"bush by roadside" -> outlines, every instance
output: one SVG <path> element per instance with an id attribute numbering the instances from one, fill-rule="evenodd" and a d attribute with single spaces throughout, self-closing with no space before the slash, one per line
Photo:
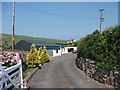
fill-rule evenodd
<path id="1" fill-rule="evenodd" d="M 22 62 L 26 62 L 25 61 L 23 53 L 19 52 L 13 52 L 3 51 L 1 55 L 0 56 L 0 57 L 2 61 L 2 66 L 6 66 L 6 68 L 9 67 L 16 65 L 19 61 L 21 58 Z"/>
<path id="2" fill-rule="evenodd" d="M 46 50 L 46 47 L 45 46 L 38 49 L 40 50 L 37 51 L 34 44 L 32 44 L 31 49 L 30 51 L 25 51 L 15 50 L 11 50 L 7 49 L 9 50 L 5 50 L 0 54 L 0 58 L 2 61 L 0 63 L 2 63 L 2 65 L 4 68 L 8 68 L 15 65 L 19 62 L 19 58 L 20 59 L 22 60 L 22 64 L 23 74 L 24 82 L 27 83 L 32 76 L 38 69 L 37 67 L 41 68 L 41 64 L 42 65 L 50 61 L 50 58 Z"/>
<path id="3" fill-rule="evenodd" d="M 77 46 L 78 47 L 77 58 L 76 63 L 79 69 L 80 68 L 82 70 L 88 75 L 96 80 L 97 80 L 103 83 L 108 83 L 106 84 L 112 85 L 118 88 L 120 88 L 119 86 L 120 84 L 120 73 L 119 75 L 120 69 L 120 26 L 116 26 L 107 29 L 102 32 L 102 34 L 97 30 L 93 32 L 94 33 L 88 35 L 80 40 Z M 93 62 L 95 63 L 90 63 Z"/>
<path id="4" fill-rule="evenodd" d="M 35 67 L 39 67 L 40 69 L 41 65 L 42 65 L 46 63 L 47 62 L 49 62 L 50 58 L 46 50 L 46 49 L 45 45 L 44 47 L 40 47 L 37 52 L 37 49 L 36 49 L 34 44 L 32 44 L 30 50 L 30 51 L 26 57 L 26 66 L 29 67 L 34 68 Z"/>
<path id="5" fill-rule="evenodd" d="M 80 57 L 85 58 L 91 59 L 96 61 L 96 64 L 101 70 L 106 69 L 112 70 L 112 69 L 120 67 L 120 26 L 116 26 L 116 27 L 109 28 L 105 30 L 104 30 L 102 34 L 101 35 L 99 31 L 92 32 L 94 33 L 89 35 L 88 35 L 80 40 L 77 47 L 78 47 L 78 52 L 77 57 L 80 58 Z"/>

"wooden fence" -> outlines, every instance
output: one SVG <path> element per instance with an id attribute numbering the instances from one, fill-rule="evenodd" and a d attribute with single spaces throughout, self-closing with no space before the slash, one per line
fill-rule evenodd
<path id="1" fill-rule="evenodd" d="M 2 68 L 2 66 L 0 66 L 0 89 L 9 88 L 23 88 L 23 83 L 22 70 L 22 63 L 20 59 L 18 64 L 6 69 Z"/>

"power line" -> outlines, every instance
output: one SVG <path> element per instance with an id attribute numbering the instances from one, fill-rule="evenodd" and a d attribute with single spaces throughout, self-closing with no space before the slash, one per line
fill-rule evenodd
<path id="1" fill-rule="evenodd" d="M 71 19 L 89 19 L 93 20 L 94 19 L 99 19 L 97 18 L 87 18 L 75 17 L 69 16 L 61 15 L 54 13 L 44 11 L 33 8 L 30 7 L 23 4 L 19 5 L 22 6 L 31 10 L 37 12 L 49 15 L 60 17 Z"/>

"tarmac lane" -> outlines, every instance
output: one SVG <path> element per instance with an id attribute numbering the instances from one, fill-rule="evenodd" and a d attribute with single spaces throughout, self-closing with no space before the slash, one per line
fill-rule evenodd
<path id="1" fill-rule="evenodd" d="M 105 88 L 105 90 L 108 88 L 110 90 L 111 86 L 105 85 L 98 82 L 92 79 L 86 75 L 85 74 L 85 73 L 81 71 L 81 70 L 77 68 L 75 64 L 75 60 L 77 56 L 76 54 L 68 53 L 70 54 L 60 55 L 62 56 L 52 57 L 50 61 L 50 62 L 42 66 L 42 69 L 39 69 L 33 76 L 29 81 L 27 85 L 27 87 L 34 88 L 91 88 L 93 90 L 93 88 Z"/>

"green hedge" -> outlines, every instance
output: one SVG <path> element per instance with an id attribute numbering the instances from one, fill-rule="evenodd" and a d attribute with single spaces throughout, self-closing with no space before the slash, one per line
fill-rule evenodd
<path id="1" fill-rule="evenodd" d="M 116 26 L 116 27 L 109 28 L 103 31 L 102 34 L 97 30 L 91 34 L 89 35 L 88 35 L 80 40 L 77 47 L 78 47 L 78 55 L 77 53 L 78 58 L 83 57 L 81 58 L 86 58 L 91 59 L 96 61 L 96 65 L 102 69 L 107 69 L 112 70 L 112 69 L 120 67 L 120 26 Z"/>

